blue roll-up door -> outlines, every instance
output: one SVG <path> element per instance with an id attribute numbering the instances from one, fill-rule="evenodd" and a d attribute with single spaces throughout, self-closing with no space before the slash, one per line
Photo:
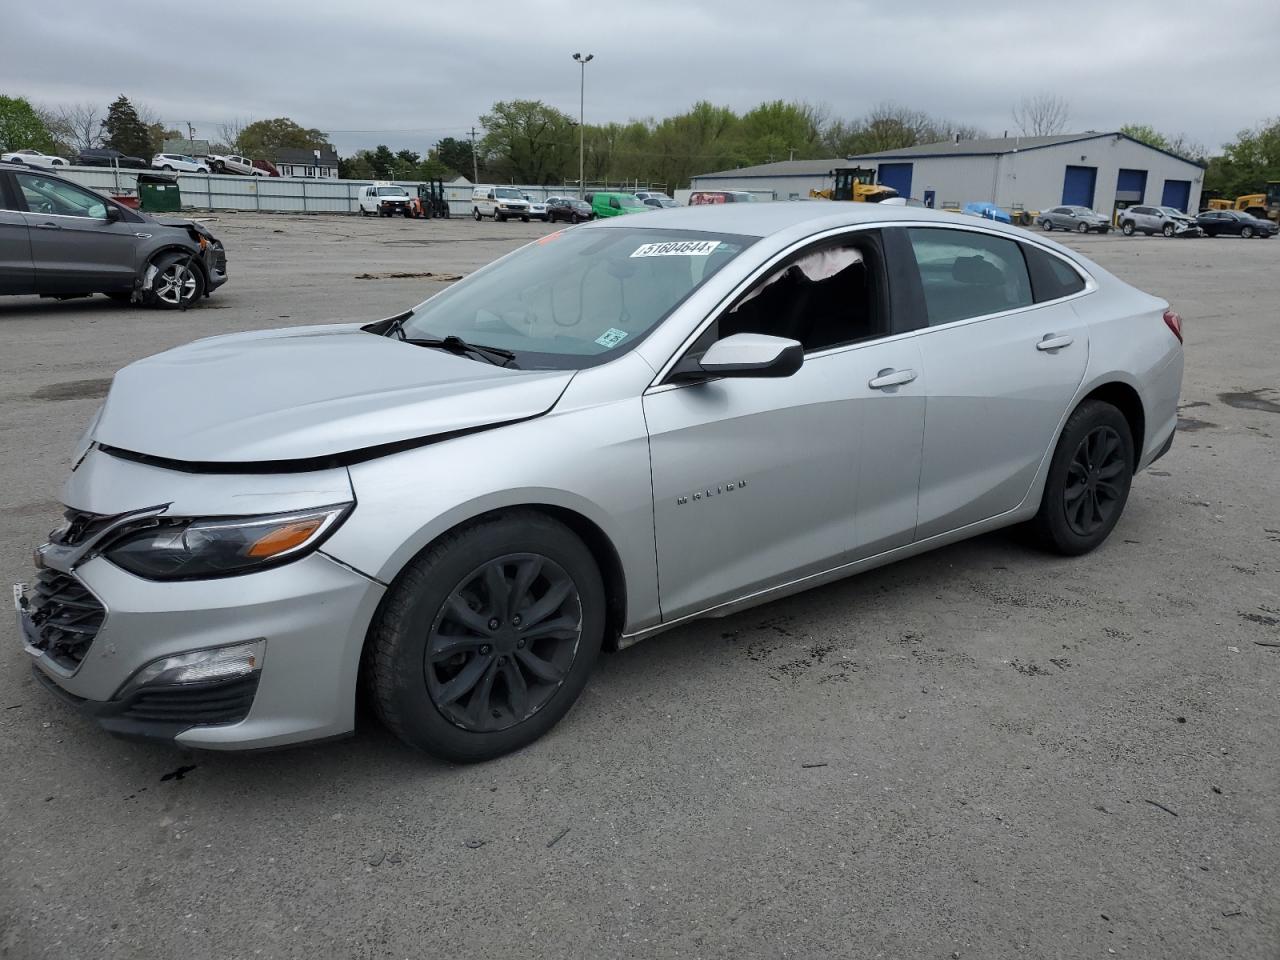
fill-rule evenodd
<path id="1" fill-rule="evenodd" d="M 1068 165 L 1065 169 L 1062 204 L 1092 207 L 1094 202 L 1097 169 L 1093 167 L 1076 166 Z"/>
<path id="2" fill-rule="evenodd" d="M 1187 213 L 1188 209 L 1191 186 L 1191 182 L 1184 180 L 1165 180 L 1162 197 L 1162 205 L 1174 208 Z"/>
<path id="3" fill-rule="evenodd" d="M 1116 201 L 1126 201 L 1132 204 L 1142 204 L 1145 200 L 1145 191 L 1147 180 L 1147 171 L 1121 168 L 1118 172 L 1116 195 Z"/>
<path id="4" fill-rule="evenodd" d="M 879 165 L 878 172 L 878 182 L 882 185 L 893 188 L 903 197 L 911 197 L 913 163 L 884 163 Z"/>

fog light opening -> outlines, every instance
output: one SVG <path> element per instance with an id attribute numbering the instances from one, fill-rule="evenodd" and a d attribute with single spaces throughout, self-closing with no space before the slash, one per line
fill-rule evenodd
<path id="1" fill-rule="evenodd" d="M 265 652 L 266 639 L 259 639 L 249 642 L 222 647 L 206 649 L 159 659 L 143 667 L 127 682 L 114 699 L 119 699 L 144 686 L 187 684 L 237 679 L 261 670 Z"/>

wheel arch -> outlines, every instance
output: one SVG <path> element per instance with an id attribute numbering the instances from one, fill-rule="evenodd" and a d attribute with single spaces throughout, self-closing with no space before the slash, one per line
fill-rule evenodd
<path id="1" fill-rule="evenodd" d="M 465 527 L 515 512 L 536 512 L 562 523 L 581 539 L 595 561 L 603 582 L 606 598 L 605 649 L 616 649 L 626 624 L 627 610 L 627 582 L 624 564 L 612 539 L 599 524 L 584 513 L 566 505 L 535 501 L 509 503 L 480 510 L 464 517 L 454 519 L 402 562 L 386 580 L 390 584 L 419 556 L 429 550 L 443 538 Z"/>
<path id="2" fill-rule="evenodd" d="M 209 276 L 198 250 L 194 250 L 176 241 L 165 241 L 160 245 L 146 252 L 139 267 L 138 284 L 140 289 L 145 276 L 146 269 L 161 256 L 167 253 L 178 253 L 186 256 L 190 256 L 192 265 L 199 270 L 206 290 L 208 289 Z"/>
<path id="3" fill-rule="evenodd" d="M 1106 402 L 1119 409 L 1129 426 L 1132 435 L 1135 458 L 1140 461 L 1145 446 L 1146 428 L 1146 416 L 1140 395 L 1132 385 L 1120 380 L 1111 380 L 1093 388 L 1089 393 L 1082 397 L 1076 407 L 1090 400 L 1098 400 Z"/>

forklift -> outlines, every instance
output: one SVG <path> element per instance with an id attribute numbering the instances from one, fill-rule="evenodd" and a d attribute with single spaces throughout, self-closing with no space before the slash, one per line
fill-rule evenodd
<path id="1" fill-rule="evenodd" d="M 410 210 L 413 217 L 418 218 L 450 218 L 449 202 L 445 196 L 443 181 L 439 179 L 435 179 L 426 183 L 422 183 L 417 186 L 417 196 L 411 200 Z"/>

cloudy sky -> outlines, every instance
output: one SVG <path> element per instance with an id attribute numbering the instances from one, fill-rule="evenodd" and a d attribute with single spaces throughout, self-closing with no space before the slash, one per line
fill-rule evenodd
<path id="1" fill-rule="evenodd" d="M 421 151 L 443 136 L 462 137 L 496 99 L 537 98 L 577 115 L 579 68 L 569 57 L 574 50 L 597 55 L 586 71 L 587 122 L 664 116 L 703 98 L 741 110 L 773 98 L 825 104 L 833 116 L 856 117 L 879 102 L 890 101 L 985 128 L 995 136 L 1012 127 L 1010 106 L 1024 95 L 1052 91 L 1071 102 L 1070 130 L 1107 129 L 1141 121 L 1216 148 L 1239 130 L 1280 112 L 1280 0 L 789 0 L 538 1 L 444 4 L 434 0 L 387 0 L 363 5 L 327 0 L 230 0 L 172 5 L 139 0 L 65 0 L 57 5 L 24 2 L 6 8 L 0 93 L 25 96 L 42 105 L 86 101 L 104 104 L 122 92 L 176 126 L 190 120 L 201 137 L 216 138 L 220 122 L 282 116 L 328 131 L 342 154 L 384 142 Z"/>

